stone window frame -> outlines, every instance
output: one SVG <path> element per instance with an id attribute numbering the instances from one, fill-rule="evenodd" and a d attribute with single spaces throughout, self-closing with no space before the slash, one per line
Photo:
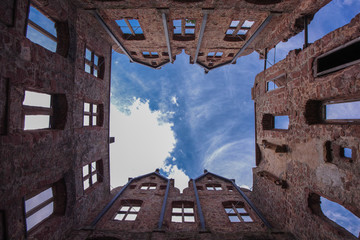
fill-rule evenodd
<path id="1" fill-rule="evenodd" d="M 124 33 L 123 30 L 120 25 L 118 25 L 122 34 L 123 39 L 126 40 L 145 40 L 145 37 L 144 32 L 141 26 L 140 21 L 138 18 L 122 18 L 118 20 L 124 20 L 131 33 L 132 34 L 126 33 Z M 130 20 L 137 20 L 142 33 L 136 33 L 136 30 L 138 29 L 134 29 L 134 28 L 129 21 Z"/>
<path id="2" fill-rule="evenodd" d="M 132 222 L 137 220 L 139 218 L 137 218 L 142 206 L 143 202 L 142 200 L 128 199 L 121 201 L 121 205 L 112 218 L 113 221 L 123 221 Z M 132 215 L 135 216 L 132 220 L 132 218 L 127 219 L 127 218 Z"/>
<path id="3" fill-rule="evenodd" d="M 356 147 L 345 142 L 346 143 L 342 142 L 341 143 L 334 141 L 326 141 L 324 145 L 325 150 L 324 148 L 325 155 L 324 153 L 325 158 L 325 162 L 334 164 L 340 166 L 342 167 L 340 168 L 348 168 L 350 171 L 352 167 L 351 163 L 357 161 L 358 156 L 358 152 L 357 147 Z M 351 157 L 346 157 L 344 154 L 344 148 L 348 148 L 351 149 L 352 155 Z"/>
<path id="4" fill-rule="evenodd" d="M 171 21 L 173 30 L 172 32 L 173 36 L 173 40 L 182 41 L 188 41 L 195 40 L 196 27 L 197 21 L 196 19 L 182 18 L 176 18 L 178 19 L 173 19 L 173 21 Z M 181 33 L 176 33 L 174 32 L 176 28 L 174 25 L 174 21 L 178 21 L 179 19 L 181 22 Z M 187 28 L 188 29 L 194 29 L 194 33 L 186 33 Z M 189 22 L 195 25 L 193 26 L 185 26 L 187 25 L 185 24 Z M 195 23 L 192 23 L 192 21 L 195 21 Z"/>
<path id="5" fill-rule="evenodd" d="M 82 178 L 83 188 L 84 192 L 85 192 L 91 189 L 98 184 L 100 184 L 103 180 L 103 164 L 101 158 L 100 160 L 94 161 L 87 164 L 82 167 Z M 87 167 L 87 172 L 85 175 L 84 169 L 86 169 Z M 84 182 L 88 181 L 88 185 Z M 94 176 L 96 179 L 96 181 L 94 181 Z"/>
<path id="6" fill-rule="evenodd" d="M 105 59 L 104 57 L 100 55 L 95 53 L 95 52 L 91 47 L 87 46 L 85 46 L 84 55 L 84 71 L 89 74 L 92 75 L 97 78 L 102 79 L 104 78 L 104 67 Z M 90 53 L 90 59 L 87 58 L 87 51 L 91 52 Z M 89 73 L 86 69 L 87 65 L 89 68 Z M 96 60 L 97 58 L 97 62 L 96 64 Z"/>
<path id="7" fill-rule="evenodd" d="M 326 119 L 326 105 L 341 103 L 356 102 L 360 101 L 360 97 L 350 97 L 352 96 L 345 98 L 340 98 L 320 100 L 316 100 L 310 99 L 306 102 L 304 115 L 306 123 L 309 125 L 316 124 L 350 124 L 359 125 L 360 123 L 360 119 Z"/>
<path id="8" fill-rule="evenodd" d="M 213 183 L 209 183 L 211 184 L 206 184 L 206 189 L 209 191 L 221 191 L 223 190 L 223 186 L 222 188 L 221 184 Z"/>
<path id="9" fill-rule="evenodd" d="M 24 89 L 24 95 L 22 103 L 22 129 L 25 131 L 33 131 L 56 130 L 63 130 L 65 127 L 67 119 L 67 108 L 68 110 L 67 100 L 65 94 L 42 92 L 37 90 L 29 89 Z M 36 93 L 50 95 L 50 107 L 44 107 L 33 105 L 24 105 L 26 91 Z M 31 129 L 25 130 L 25 117 L 32 115 L 45 115 L 49 116 L 49 124 L 48 128 Z"/>
<path id="10" fill-rule="evenodd" d="M 88 101 L 84 101 L 83 104 L 83 127 L 102 127 L 103 125 L 103 121 L 104 115 L 103 111 L 104 107 L 103 104 L 95 103 Z M 89 123 L 87 126 L 85 123 L 85 118 L 88 117 L 89 119 Z M 86 104 L 89 104 L 89 111 L 86 111 Z M 96 120 L 96 124 L 94 124 L 94 117 Z M 96 112 L 95 112 L 94 108 L 95 110 L 94 106 L 96 106 Z"/>
<path id="11" fill-rule="evenodd" d="M 222 205 L 227 216 L 228 216 L 228 220 L 232 223 L 253 223 L 254 221 L 254 219 L 250 214 L 244 203 L 245 202 L 237 201 L 225 201 L 227 202 L 222 202 Z M 238 217 L 236 218 L 240 221 L 239 222 L 235 221 L 231 221 L 232 217 Z M 246 221 L 245 222 L 244 217 L 248 217 L 252 220 L 250 221 Z M 243 211 L 242 212 L 238 209 L 243 209 Z"/>
<path id="12" fill-rule="evenodd" d="M 319 65 L 320 65 L 319 61 L 336 53 L 349 47 L 354 44 L 360 44 L 360 37 L 357 38 L 352 40 L 327 52 L 320 55 L 314 59 L 313 66 L 314 77 L 320 77 L 324 75 L 332 73 L 351 66 L 360 63 L 360 57 L 356 60 L 341 64 L 327 69 L 322 71 L 318 71 Z"/>
<path id="13" fill-rule="evenodd" d="M 172 201 L 171 213 L 171 217 L 170 222 L 173 223 L 195 223 L 196 221 L 195 213 L 194 202 L 188 201 L 174 201 L 173 203 Z M 181 221 L 175 221 L 175 218 L 178 218 L 181 217 Z M 191 219 L 190 221 L 188 220 Z"/>
<path id="14" fill-rule="evenodd" d="M 24 220 L 26 235 L 29 235 L 37 229 L 41 228 L 44 223 L 48 220 L 52 218 L 65 215 L 67 195 L 66 192 L 66 187 L 64 179 L 62 179 L 52 184 L 47 186 L 46 186 L 31 194 L 27 195 L 23 197 L 23 206 L 24 214 L 25 222 Z M 32 228 L 28 229 L 27 223 L 27 219 L 33 215 L 37 213 L 45 207 L 49 205 L 49 204 L 53 204 L 53 208 L 51 214 L 45 217 L 35 224 Z M 26 202 L 33 198 L 38 196 L 49 189 L 51 189 L 52 196 L 48 199 L 42 200 L 29 210 L 26 209 Z"/>
<path id="15" fill-rule="evenodd" d="M 224 41 L 245 41 L 250 30 L 255 23 L 255 21 L 244 19 L 246 20 L 233 20 L 235 19 L 231 20 L 228 28 L 226 29 L 225 34 Z M 247 20 L 253 22 L 251 26 L 249 27 L 243 27 L 243 26 Z M 239 21 L 239 23 L 234 27 L 232 24 L 235 21 Z M 244 34 L 239 34 L 238 35 L 239 31 L 246 31 L 246 33 Z M 230 31 L 229 30 L 234 32 L 230 34 L 229 34 L 226 32 Z"/>
<path id="16" fill-rule="evenodd" d="M 26 25 L 24 31 L 25 38 L 27 35 L 27 29 L 29 25 L 38 32 L 52 41 L 56 42 L 56 51 L 53 52 L 67 58 L 70 44 L 70 40 L 69 27 L 67 22 L 58 21 L 58 20 L 46 13 L 46 8 L 41 7 L 32 1 L 28 1 L 28 9 L 26 21 Z M 35 8 L 38 11 L 45 17 L 54 23 L 54 27 L 57 34 L 55 36 L 42 27 L 37 24 L 37 23 L 32 21 L 29 17 L 31 7 Z M 37 44 L 50 51 L 50 50 L 40 44 Z"/>

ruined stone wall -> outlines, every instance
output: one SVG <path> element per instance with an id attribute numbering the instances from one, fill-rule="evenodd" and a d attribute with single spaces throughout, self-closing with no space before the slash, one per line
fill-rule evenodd
<path id="1" fill-rule="evenodd" d="M 82 223 L 87 217 L 88 211 L 96 207 L 97 203 L 109 194 L 108 142 L 110 69 L 111 55 L 111 45 L 101 29 L 89 14 L 78 11 L 69 1 L 34 1 L 38 8 L 48 17 L 56 22 L 58 39 L 58 51 L 52 52 L 26 38 L 27 19 L 29 8 L 29 1 L 23 0 L 14 1 L 8 0 L 1 8 L 1 12 L 7 12 L 14 17 L 12 22 L 10 17 L 1 16 L 0 27 L 0 73 L 1 85 L 0 103 L 1 123 L 0 150 L 1 154 L 0 169 L 0 210 L 2 211 L 1 232 L 6 232 L 6 239 L 30 239 L 62 239 L 70 228 Z M 25 90 L 51 94 L 62 94 L 58 103 L 53 103 L 52 112 L 54 118 L 59 120 L 50 129 L 32 130 L 24 130 L 24 116 L 26 109 L 23 105 Z M 64 212 L 55 214 L 27 233 L 25 229 L 24 198 L 34 195 L 58 182 L 64 183 L 64 189 L 57 189 L 56 205 L 62 205 Z M 105 73 L 102 80 L 84 72 L 84 45 L 87 41 L 105 60 Z M 82 166 L 91 161 L 103 160 L 103 182 L 93 186 L 92 191 L 83 192 Z M 83 110 L 84 100 L 104 104 L 103 127 L 83 127 Z"/>
<path id="2" fill-rule="evenodd" d="M 260 163 L 254 170 L 254 188 L 252 196 L 255 203 L 275 227 L 279 227 L 291 232 L 300 239 L 355 239 L 355 237 L 342 228 L 325 217 L 318 208 L 319 204 L 310 200 L 313 193 L 338 203 L 342 205 L 359 217 L 360 213 L 359 176 L 359 142 L 360 125 L 356 122 L 326 122 L 322 119 L 320 106 L 327 101 L 343 101 L 360 99 L 360 72 L 359 63 L 351 65 L 337 71 L 319 76 L 315 75 L 316 57 L 328 52 L 353 40 L 359 38 L 360 18 L 358 14 L 350 23 L 328 34 L 305 49 L 291 51 L 287 58 L 261 73 L 257 75 L 252 93 L 256 104 L 256 127 L 258 152 L 257 157 Z M 269 129 L 269 120 L 266 115 L 289 115 L 289 126 L 288 130 Z M 339 147 L 347 147 L 352 149 L 352 157 L 351 162 L 339 154 Z M 274 78 L 279 88 L 266 93 L 266 82 Z M 262 140 L 278 146 L 287 145 L 287 152 L 277 152 Z M 309 100 L 313 100 L 320 105 L 309 104 Z"/>

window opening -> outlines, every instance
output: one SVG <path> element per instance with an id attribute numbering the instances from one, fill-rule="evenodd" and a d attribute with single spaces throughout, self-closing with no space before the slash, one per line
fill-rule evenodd
<path id="1" fill-rule="evenodd" d="M 141 187 L 140 188 L 140 189 L 145 190 L 155 190 L 157 185 L 154 183 L 143 183 Z"/>
<path id="2" fill-rule="evenodd" d="M 227 188 L 229 192 L 233 192 L 234 188 L 231 186 L 227 186 Z"/>
<path id="3" fill-rule="evenodd" d="M 99 161 L 95 161 L 83 166 L 82 171 L 83 175 L 83 189 L 86 190 L 94 185 L 95 183 L 100 182 L 102 181 L 101 176 L 102 178 L 102 174 L 100 170 L 102 166 L 102 163 L 100 159 Z"/>
<path id="4" fill-rule="evenodd" d="M 195 38 L 195 30 L 196 20 L 188 19 L 176 19 L 178 20 L 173 20 L 173 28 L 174 40 L 194 40 Z"/>
<path id="5" fill-rule="evenodd" d="M 102 124 L 102 113 L 101 115 L 102 108 L 102 104 L 96 104 L 85 102 L 84 103 L 84 109 L 83 122 L 83 126 L 101 126 Z"/>
<path id="6" fill-rule="evenodd" d="M 352 157 L 352 149 L 350 148 L 341 147 L 340 150 L 340 154 L 342 157 L 349 158 L 351 159 Z"/>
<path id="7" fill-rule="evenodd" d="M 171 222 L 183 223 L 188 222 L 195 222 L 194 210 L 194 206 L 192 202 L 175 202 L 174 204 L 173 202 L 172 211 Z"/>
<path id="8" fill-rule="evenodd" d="M 287 130 L 289 126 L 289 116 L 274 116 L 274 128 L 277 129 L 282 129 Z"/>
<path id="9" fill-rule="evenodd" d="M 122 19 L 120 20 L 116 20 L 116 22 L 120 28 L 123 33 L 123 35 L 124 39 L 129 40 L 144 40 L 145 38 L 143 32 L 143 31 L 140 25 L 139 20 L 135 19 Z"/>
<path id="10" fill-rule="evenodd" d="M 129 201 L 123 200 L 120 208 L 114 218 L 114 220 L 121 221 L 135 221 L 141 208 L 142 202 L 143 201 L 137 200 L 131 200 Z"/>
<path id="11" fill-rule="evenodd" d="M 226 202 L 222 204 L 228 217 L 231 223 L 232 222 L 253 222 L 253 221 L 249 214 L 246 210 L 244 206 L 244 203 L 240 202 Z"/>
<path id="12" fill-rule="evenodd" d="M 312 213 L 318 216 L 328 223 L 333 227 L 336 227 L 334 223 L 338 225 L 337 230 L 339 234 L 341 234 L 342 238 L 350 238 L 353 236 L 349 234 L 351 233 L 357 237 L 360 231 L 360 218 L 358 217 L 341 205 L 315 193 L 310 193 L 308 199 L 308 205 Z M 343 230 L 346 229 L 347 231 Z"/>
<path id="13" fill-rule="evenodd" d="M 96 77 L 102 78 L 101 74 L 100 76 L 101 70 L 100 64 L 101 65 L 103 64 L 103 58 L 95 54 L 95 52 L 87 48 L 85 50 L 85 72 L 86 72 L 95 76 Z M 101 64 L 99 61 L 99 59 L 101 59 Z"/>
<path id="14" fill-rule="evenodd" d="M 274 81 L 267 81 L 266 90 L 267 92 L 270 91 L 277 89 L 278 87 L 275 83 Z"/>
<path id="15" fill-rule="evenodd" d="M 222 190 L 222 188 L 220 184 L 207 184 L 206 187 L 207 190 L 214 191 L 218 191 Z"/>
<path id="16" fill-rule="evenodd" d="M 26 36 L 29 39 L 33 42 L 40 45 L 49 50 L 56 53 L 57 43 L 57 34 L 55 26 L 55 22 L 47 17 L 32 5 L 30 5 L 30 9 L 28 18 L 28 22 Z"/>
<path id="17" fill-rule="evenodd" d="M 29 91 L 25 91 L 25 95 L 23 103 L 24 117 L 24 130 L 47 129 L 52 127 L 50 121 L 53 114 L 53 110 L 51 104 L 51 95 L 47 94 Z"/>
<path id="18" fill-rule="evenodd" d="M 360 101 L 352 101 L 354 102 L 350 102 L 334 103 L 332 102 L 324 104 L 324 116 L 325 120 L 340 120 L 349 122 L 354 121 L 359 121 L 360 117 Z"/>
<path id="19" fill-rule="evenodd" d="M 246 21 L 242 22 L 239 20 L 232 20 L 230 24 L 228 29 L 226 31 L 224 40 L 231 41 L 242 41 L 246 39 L 246 35 L 249 30 L 250 30 L 254 23 L 254 21 L 244 20 Z"/>
<path id="20" fill-rule="evenodd" d="M 145 51 L 143 52 L 142 53 L 144 58 L 158 58 L 159 56 L 158 52 L 151 52 Z"/>
<path id="21" fill-rule="evenodd" d="M 360 38 L 357 39 L 337 48 L 330 51 L 318 57 L 315 62 L 316 66 L 316 71 L 314 75 L 319 76 L 333 72 L 337 71 L 360 62 L 360 57 L 358 53 L 360 52 Z"/>
<path id="22" fill-rule="evenodd" d="M 25 199 L 25 209 L 26 223 L 26 227 L 27 231 L 28 231 L 48 218 L 53 214 L 54 210 L 54 196 L 52 187 L 49 188 L 30 198 Z"/>

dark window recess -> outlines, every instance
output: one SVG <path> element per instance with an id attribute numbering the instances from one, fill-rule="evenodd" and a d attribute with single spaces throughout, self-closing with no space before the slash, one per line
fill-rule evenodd
<path id="1" fill-rule="evenodd" d="M 309 125 L 314 124 L 318 124 L 322 122 L 322 114 L 321 107 L 322 105 L 321 101 L 315 100 L 308 100 L 305 106 L 305 111 L 304 115 L 306 120 L 306 123 Z"/>
<path id="2" fill-rule="evenodd" d="M 198 191 L 202 191 L 204 189 L 203 186 L 196 186 L 196 187 Z"/>
<path id="3" fill-rule="evenodd" d="M 165 190 L 167 187 L 167 185 L 160 185 L 160 190 Z"/>
<path id="4" fill-rule="evenodd" d="M 325 144 L 325 161 L 331 163 L 333 160 L 332 145 L 331 141 L 326 141 Z"/>
<path id="5" fill-rule="evenodd" d="M 330 52 L 318 57 L 316 60 L 316 71 L 315 76 L 319 76 L 339 70 L 360 62 L 360 38 L 354 41 L 344 45 L 331 51 Z"/>
<path id="6" fill-rule="evenodd" d="M 162 52 L 162 56 L 169 56 L 168 52 Z"/>
<path id="7" fill-rule="evenodd" d="M 133 51 L 131 51 L 130 54 L 133 55 L 137 55 L 137 53 Z"/>
<path id="8" fill-rule="evenodd" d="M 0 135 L 6 135 L 8 130 L 8 121 L 9 99 L 10 83 L 9 79 L 0 77 L 0 82 L 1 80 L 0 89 L 0 97 L 1 95 L 0 102 Z"/>
<path id="9" fill-rule="evenodd" d="M 136 185 L 130 185 L 130 189 L 135 189 L 136 187 Z"/>
<path id="10" fill-rule="evenodd" d="M 234 53 L 230 53 L 229 52 L 228 57 L 234 57 Z"/>

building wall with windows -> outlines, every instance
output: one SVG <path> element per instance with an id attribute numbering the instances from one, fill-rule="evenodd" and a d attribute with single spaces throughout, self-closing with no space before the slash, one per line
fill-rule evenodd
<path id="1" fill-rule="evenodd" d="M 94 211 L 86 224 L 92 231 L 81 230 L 72 232 L 72 239 L 182 239 L 293 239 L 292 234 L 281 232 L 273 234 L 256 212 L 255 207 L 249 198 L 252 191 L 238 187 L 230 180 L 206 171 L 199 178 L 190 180 L 188 187 L 184 189 L 182 193 L 174 186 L 174 180 L 165 178 L 157 171 L 130 180 L 126 185 L 112 190 L 113 199 L 109 201 L 107 206 L 102 209 L 102 214 Z M 247 200 L 240 194 L 246 195 Z"/>
<path id="2" fill-rule="evenodd" d="M 0 140 L 1 165 L 0 176 L 0 239 L 63 239 L 64 234 L 87 219 L 89 210 L 93 209 L 109 196 L 109 166 L 108 162 L 110 70 L 112 45 L 108 37 L 95 20 L 87 13 L 79 9 L 69 1 L 31 1 L 23 0 L 8 0 L 1 3 L 0 32 L 0 116 L 1 135 Z M 85 71 L 85 50 L 86 46 L 99 55 L 98 77 Z M 84 127 L 84 102 L 97 104 L 96 114 L 91 112 L 94 125 Z M 92 181 L 90 186 L 84 190 L 85 178 L 82 171 L 83 167 L 93 163 L 95 170 L 91 172 Z"/>
<path id="3" fill-rule="evenodd" d="M 118 43 L 114 45 L 114 49 L 120 53 L 128 54 L 131 61 L 143 64 L 155 68 L 159 68 L 167 63 L 175 60 L 176 56 L 184 50 L 189 56 L 189 62 L 193 64 L 197 63 L 207 71 L 224 64 L 235 63 L 235 55 L 243 56 L 257 51 L 263 56 L 265 48 L 271 48 L 281 41 L 289 38 L 304 29 L 304 16 L 308 16 L 309 23 L 314 14 L 329 1 L 264 1 L 260 2 L 244 0 L 232 1 L 211 1 L 207 0 L 190 2 L 173 0 L 173 1 L 130 2 L 122 1 L 94 2 L 85 5 L 90 9 L 95 9 L 122 46 L 122 50 Z M 261 27 L 258 33 L 254 33 Z M 156 54 L 146 54 L 152 52 Z"/>
<path id="4" fill-rule="evenodd" d="M 298 239 L 357 239 L 322 214 L 319 195 L 342 205 L 356 215 L 360 217 L 359 172 L 359 133 L 360 129 L 358 112 L 360 91 L 359 78 L 359 58 L 355 53 L 360 39 L 359 29 L 360 15 L 357 15 L 350 23 L 330 33 L 303 50 L 294 50 L 290 52 L 286 59 L 265 70 L 257 75 L 253 89 L 253 96 L 256 108 L 256 122 L 257 166 L 254 170 L 254 190 L 252 194 L 254 201 L 273 224 L 292 232 Z M 276 127 L 276 116 L 288 115 L 288 127 L 281 129 Z M 278 88 L 268 91 L 268 81 L 275 83 Z M 337 103 L 351 103 L 346 106 Z"/>

